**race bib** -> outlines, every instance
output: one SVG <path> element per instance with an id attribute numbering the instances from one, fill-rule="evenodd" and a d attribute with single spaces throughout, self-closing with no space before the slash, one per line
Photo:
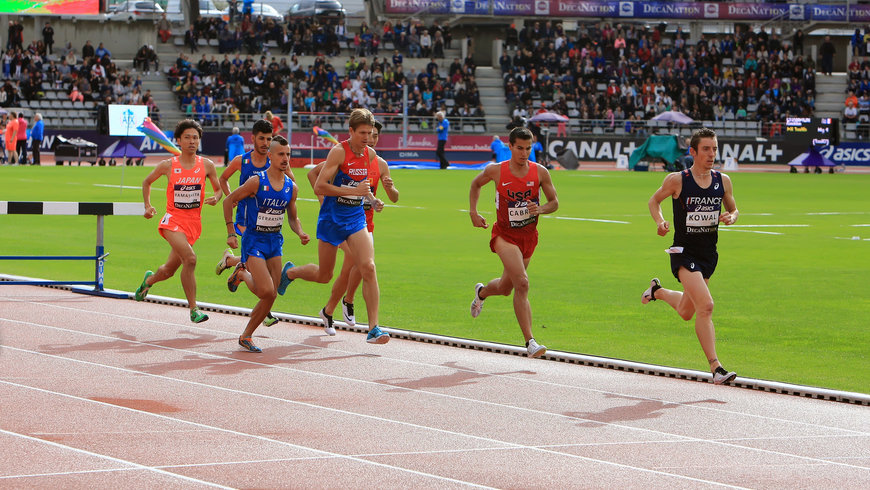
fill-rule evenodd
<path id="1" fill-rule="evenodd" d="M 347 206 L 358 206 L 362 205 L 363 201 L 363 196 L 337 196 L 336 201 L 339 204 Z M 348 183 L 341 186 L 343 188 L 353 189 L 357 187 L 358 183 L 354 181 L 355 182 Z"/>
<path id="2" fill-rule="evenodd" d="M 277 213 L 272 209 L 268 208 L 266 209 L 262 209 L 258 212 L 256 226 L 256 230 L 259 232 L 280 232 L 283 224 L 284 213 L 282 212 Z"/>
<path id="3" fill-rule="evenodd" d="M 518 201 L 509 203 L 508 210 L 508 217 L 511 228 L 520 228 L 536 221 L 537 217 L 530 214 L 528 207 L 529 201 Z"/>
<path id="4" fill-rule="evenodd" d="M 177 209 L 192 209 L 199 208 L 201 204 L 200 199 L 202 188 L 198 183 L 194 185 L 174 185 L 174 207 Z"/>
<path id="5" fill-rule="evenodd" d="M 698 227 L 713 227 L 718 225 L 720 213 L 717 209 L 717 211 L 687 212 L 686 217 L 686 224 L 687 228 Z"/>

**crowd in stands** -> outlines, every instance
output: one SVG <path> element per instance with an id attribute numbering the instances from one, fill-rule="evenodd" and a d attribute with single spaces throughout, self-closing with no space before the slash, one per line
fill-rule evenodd
<path id="1" fill-rule="evenodd" d="M 237 120 L 237 113 L 285 112 L 287 101 L 286 82 L 294 83 L 293 104 L 296 110 L 326 113 L 346 113 L 357 107 L 366 107 L 376 113 L 398 113 L 401 109 L 403 89 L 407 85 L 411 116 L 431 116 L 440 109 L 458 117 L 484 117 L 478 87 L 474 77 L 476 67 L 470 55 L 462 62 L 456 57 L 445 71 L 438 63 L 451 43 L 450 29 L 434 21 L 430 27 L 417 22 L 386 23 L 379 28 L 370 27 L 364 21 L 354 34 L 349 31 L 342 20 L 321 24 L 312 18 L 288 18 L 285 24 L 246 15 L 239 22 L 230 23 L 218 18 L 198 19 L 184 34 L 185 47 L 168 72 L 170 82 L 183 111 L 206 125 L 220 124 L 226 114 L 231 120 Z M 404 70 L 404 57 L 426 57 L 430 60 L 424 71 Z M 220 56 L 202 54 L 195 60 L 201 39 L 216 40 Z M 302 66 L 298 57 L 316 55 L 312 65 Z M 336 58 L 343 48 L 352 52 L 345 58 Z M 391 50 L 380 56 L 387 42 Z M 452 110 L 447 107 L 447 100 L 452 100 Z M 269 46 L 278 51 L 270 53 Z"/>
<path id="2" fill-rule="evenodd" d="M 809 116 L 814 110 L 816 69 L 813 60 L 804 55 L 803 34 L 800 30 L 788 41 L 773 33 L 736 29 L 736 33 L 710 37 L 703 35 L 693 44 L 689 44 L 689 36 L 679 28 L 673 33 L 666 33 L 665 23 L 651 29 L 640 24 L 581 23 L 573 35 L 565 32 L 561 23 L 548 21 L 531 21 L 518 30 L 512 25 L 506 32 L 504 53 L 499 61 L 503 76 L 507 102 L 515 107 L 514 116 L 531 116 L 534 100 L 543 100 L 549 109 L 567 115 L 575 108 L 575 116 L 584 119 L 609 120 L 611 125 L 618 120 L 647 120 L 665 111 L 680 111 L 699 121 L 741 119 L 765 122 L 781 120 L 784 114 Z M 625 127 L 634 131 L 639 125 L 628 122 Z"/>
<path id="3" fill-rule="evenodd" d="M 23 41 L 22 30 L 18 21 L 10 21 L 6 50 L 2 57 L 2 86 L 0 90 L 0 106 L 17 107 L 24 101 L 44 99 L 48 90 L 61 91 L 64 99 L 74 102 L 92 101 L 105 104 L 115 103 L 122 104 L 148 105 L 152 118 L 159 119 L 159 110 L 155 104 L 149 90 L 143 90 L 141 77 L 132 75 L 128 69 L 120 70 L 114 63 L 110 50 L 101 42 L 95 47 L 89 40 L 84 44 L 79 55 L 69 42 L 62 48 L 51 49 L 54 43 L 52 30 L 43 30 L 43 40 L 34 40 L 25 48 Z M 156 61 L 156 54 L 146 45 L 139 52 L 145 54 L 145 67 Z"/>

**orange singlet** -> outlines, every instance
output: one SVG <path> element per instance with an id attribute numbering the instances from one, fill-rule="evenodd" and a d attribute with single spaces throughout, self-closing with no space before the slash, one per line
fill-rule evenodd
<path id="1" fill-rule="evenodd" d="M 510 161 L 500 162 L 500 177 L 496 183 L 496 221 L 492 229 L 492 237 L 490 243 L 491 250 L 495 253 L 495 239 L 500 236 L 506 241 L 519 247 L 524 259 L 531 258 L 538 241 L 537 222 L 539 217 L 530 215 L 527 208 L 528 204 L 532 202 L 539 204 L 539 193 L 540 185 L 538 173 L 538 164 L 530 161 L 528 173 L 522 177 L 515 177 L 510 170 Z"/>
<path id="2" fill-rule="evenodd" d="M 171 168 L 168 177 L 166 213 L 161 220 L 158 229 L 159 233 L 165 238 L 164 230 L 177 231 L 185 234 L 190 245 L 194 245 L 201 233 L 201 214 L 206 176 L 206 172 L 201 156 L 197 156 L 195 165 L 190 169 L 186 169 L 181 166 L 178 156 L 171 159 Z"/>
<path id="3" fill-rule="evenodd" d="M 376 195 L 380 178 L 379 157 L 377 157 L 372 161 L 370 163 L 368 173 L 368 179 L 372 195 Z M 374 227 L 373 219 L 374 215 L 374 210 L 371 203 L 366 200 L 364 203 L 365 214 L 367 223 L 367 229 L 372 234 Z"/>

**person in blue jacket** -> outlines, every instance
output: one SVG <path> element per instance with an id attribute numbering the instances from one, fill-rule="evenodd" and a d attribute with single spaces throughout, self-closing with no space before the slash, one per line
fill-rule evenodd
<path id="1" fill-rule="evenodd" d="M 41 113 L 36 113 L 34 117 L 35 122 L 30 132 L 32 159 L 32 165 L 40 165 L 40 149 L 44 136 L 44 125 Z"/>
<path id="2" fill-rule="evenodd" d="M 238 127 L 233 127 L 231 136 L 228 137 L 226 143 L 226 157 L 224 166 L 227 166 L 234 158 L 243 154 L 244 152 L 244 138 L 239 134 L 240 132 Z"/>

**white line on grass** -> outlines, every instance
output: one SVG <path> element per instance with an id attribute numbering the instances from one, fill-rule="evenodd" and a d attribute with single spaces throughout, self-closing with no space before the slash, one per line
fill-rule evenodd
<path id="1" fill-rule="evenodd" d="M 855 227 L 870 227 L 870 224 L 853 224 L 848 226 Z"/>
<path id="2" fill-rule="evenodd" d="M 113 188 L 134 189 L 139 190 L 137 189 L 141 189 L 141 186 L 128 186 L 120 185 L 102 184 L 98 184 L 94 183 L 96 184 L 92 184 L 93 186 Z M 166 189 L 165 188 L 153 187 L 152 186 L 152 190 L 157 190 L 161 191 Z"/>
<path id="3" fill-rule="evenodd" d="M 722 231 L 737 232 L 752 233 L 770 235 L 784 235 L 784 233 L 753 230 L 737 229 L 731 229 L 724 227 L 719 227 L 719 230 Z"/>
<path id="4" fill-rule="evenodd" d="M 738 225 L 736 224 L 734 225 L 727 225 L 731 228 L 767 228 L 790 227 L 809 227 L 809 224 L 742 224 Z"/>

